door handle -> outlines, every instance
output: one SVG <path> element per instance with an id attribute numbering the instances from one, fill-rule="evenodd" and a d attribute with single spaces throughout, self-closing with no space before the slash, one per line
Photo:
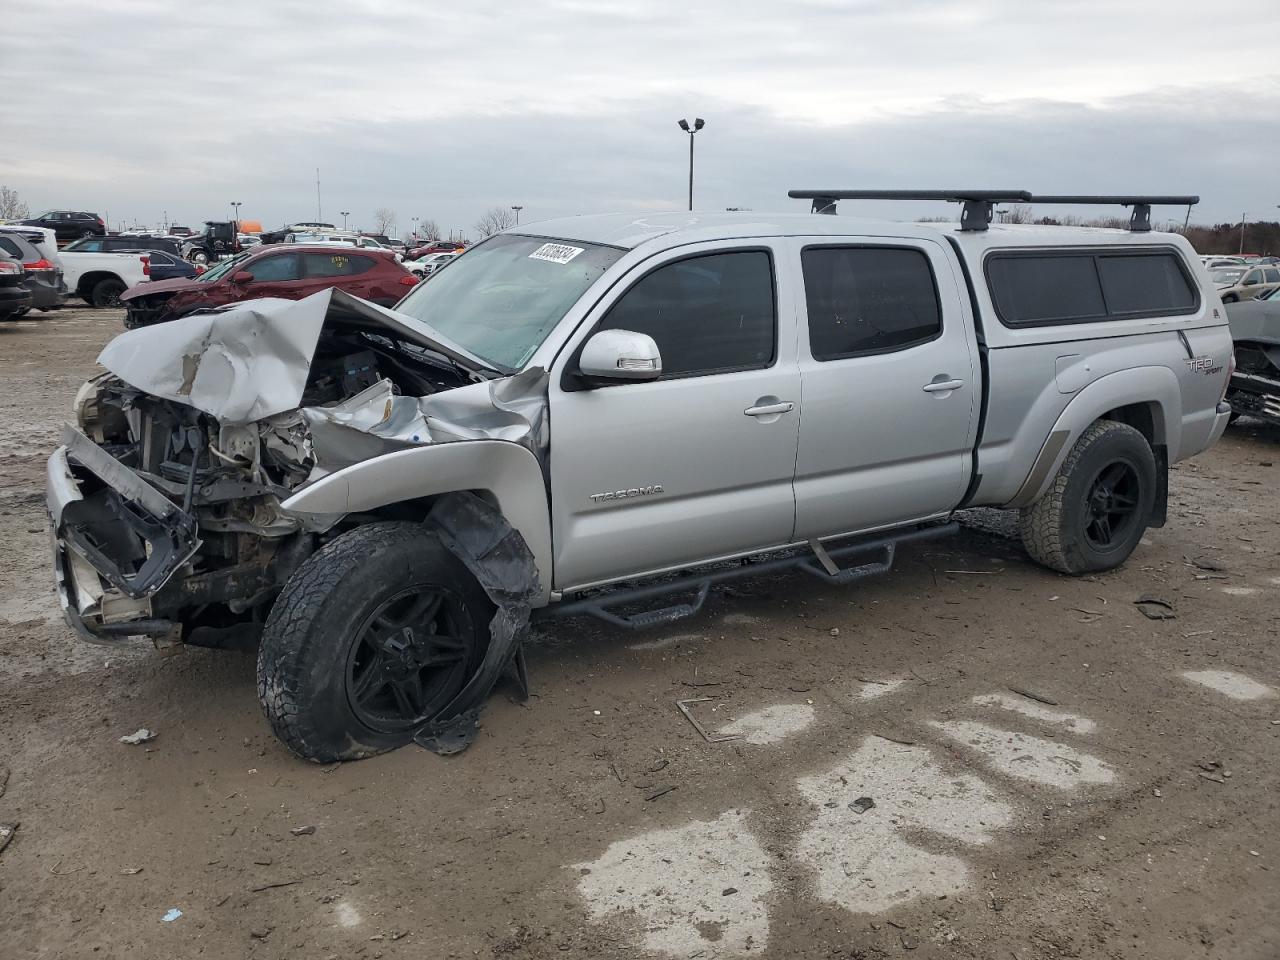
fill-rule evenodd
<path id="1" fill-rule="evenodd" d="M 922 387 L 923 391 L 931 393 L 949 392 L 958 389 L 964 385 L 964 381 L 960 379 L 953 379 L 949 380 L 930 382 Z"/>
<path id="2" fill-rule="evenodd" d="M 758 417 L 776 415 L 791 412 L 794 408 L 794 403 L 785 401 L 778 402 L 750 407 L 743 411 L 746 416 Z"/>

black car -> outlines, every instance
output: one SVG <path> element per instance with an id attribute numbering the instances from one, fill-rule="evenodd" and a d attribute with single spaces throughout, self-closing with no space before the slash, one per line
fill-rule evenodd
<path id="1" fill-rule="evenodd" d="M 0 232 L 0 252 L 18 262 L 24 272 L 21 282 L 31 296 L 30 306 L 44 311 L 62 306 L 67 296 L 67 290 L 60 265 L 50 261 L 31 243 L 19 234 L 10 232 Z"/>
<path id="2" fill-rule="evenodd" d="M 181 250 L 178 241 L 165 237 L 119 236 L 103 236 L 99 237 L 84 237 L 64 247 L 65 252 L 123 252 L 156 250 L 181 256 Z"/>
<path id="3" fill-rule="evenodd" d="M 157 281 L 184 278 L 189 279 L 198 276 L 202 271 L 175 254 L 159 250 L 146 250 L 141 252 L 145 253 L 149 259 L 148 274 L 151 281 Z"/>
<path id="4" fill-rule="evenodd" d="M 0 321 L 8 320 L 23 313 L 30 308 L 32 300 L 31 294 L 24 284 L 26 270 L 20 261 L 0 250 Z"/>
<path id="5" fill-rule="evenodd" d="M 20 221 L 21 225 L 38 226 L 54 229 L 57 241 L 67 241 L 86 236 L 101 236 L 106 233 L 105 222 L 95 213 L 81 211 L 51 210 L 33 218 Z"/>

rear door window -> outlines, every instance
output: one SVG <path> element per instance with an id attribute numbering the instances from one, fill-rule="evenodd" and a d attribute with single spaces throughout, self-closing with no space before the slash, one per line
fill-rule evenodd
<path id="1" fill-rule="evenodd" d="M 326 277 L 349 276 L 365 273 L 374 266 L 375 261 L 372 257 L 342 253 L 308 253 L 302 255 L 306 277 Z"/>
<path id="2" fill-rule="evenodd" d="M 252 274 L 256 282 L 276 282 L 291 281 L 300 279 L 297 255 L 290 253 L 264 257 L 254 261 L 243 268 Z"/>
<path id="3" fill-rule="evenodd" d="M 0 250 L 19 260 L 23 260 L 25 255 L 19 245 L 10 237 L 0 236 Z"/>
<path id="4" fill-rule="evenodd" d="M 776 346 L 776 307 L 771 254 L 758 249 L 697 256 L 660 266 L 640 279 L 610 308 L 598 329 L 619 329 L 648 334 L 655 340 L 662 358 L 663 379 L 770 367 Z"/>
<path id="5" fill-rule="evenodd" d="M 941 333 L 941 312 L 932 270 L 925 254 L 918 249 L 886 247 L 813 247 L 804 249 L 802 256 L 811 356 L 820 361 L 901 350 L 935 339 Z"/>
<path id="6" fill-rule="evenodd" d="M 1000 321 L 1007 326 L 1032 326 L 1068 324 L 1138 317 L 1194 313 L 1199 307 L 1199 295 L 1176 253 L 1168 250 L 1059 250 L 1040 252 L 998 252 L 987 257 L 985 268 L 990 292 Z"/>

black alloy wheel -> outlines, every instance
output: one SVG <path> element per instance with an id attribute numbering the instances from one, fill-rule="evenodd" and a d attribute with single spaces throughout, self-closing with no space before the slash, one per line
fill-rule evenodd
<path id="1" fill-rule="evenodd" d="M 472 647 L 472 624 L 460 596 L 437 585 L 420 584 L 407 588 L 382 603 L 365 619 L 349 652 L 346 673 L 346 691 L 353 715 L 372 729 L 393 733 L 417 728 L 447 703 L 465 678 Z"/>
<path id="2" fill-rule="evenodd" d="M 1083 515 L 1085 540 L 1096 550 L 1107 551 L 1114 549 L 1129 538 L 1140 517 L 1139 508 L 1142 491 L 1141 480 L 1135 466 L 1126 460 L 1118 460 L 1103 467 L 1092 482 Z"/>

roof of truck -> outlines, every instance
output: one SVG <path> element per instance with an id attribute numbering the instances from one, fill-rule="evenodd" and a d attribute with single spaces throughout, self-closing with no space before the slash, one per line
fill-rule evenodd
<path id="1" fill-rule="evenodd" d="M 868 236 L 941 239 L 949 235 L 958 238 L 966 247 L 1031 246 L 1166 242 L 1171 235 L 1153 232 L 1136 233 L 1121 229 L 1025 224 L 991 224 L 987 231 L 960 231 L 957 207 L 957 220 L 948 222 L 894 221 L 850 216 L 803 213 L 709 212 L 685 211 L 637 216 L 630 214 L 585 215 L 532 222 L 504 232 L 531 236 L 603 244 L 628 249 L 661 238 L 658 248 L 741 237 L 792 236 Z"/>

